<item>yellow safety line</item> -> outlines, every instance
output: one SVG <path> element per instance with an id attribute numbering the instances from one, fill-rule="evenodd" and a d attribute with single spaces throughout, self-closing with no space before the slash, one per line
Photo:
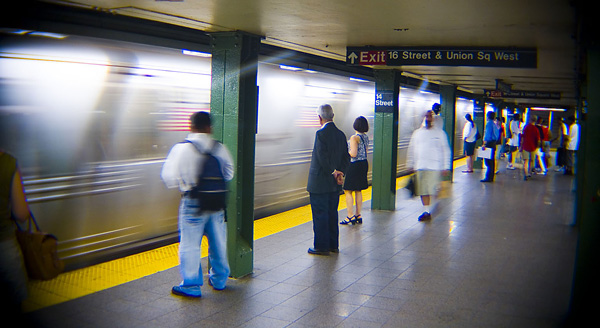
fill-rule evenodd
<path id="1" fill-rule="evenodd" d="M 60 303 L 119 285 L 178 266 L 180 261 L 178 255 L 179 243 L 169 245 L 133 255 L 76 270 L 62 273 L 58 277 L 47 281 L 31 280 L 28 285 L 29 296 L 23 306 L 26 312 L 32 311 Z M 256 240 L 308 222 L 312 220 L 310 205 L 306 205 L 298 208 L 254 221 L 254 239 Z M 396 180 L 397 189 L 403 188 L 406 184 L 407 177 L 401 177 Z M 371 200 L 371 186 L 367 189 L 362 191 L 364 201 Z M 202 242 L 202 249 L 201 256 L 206 258 L 208 246 L 205 237 Z M 345 195 L 341 195 L 338 210 L 346 209 Z M 465 158 L 454 161 L 454 168 L 465 165 Z"/>

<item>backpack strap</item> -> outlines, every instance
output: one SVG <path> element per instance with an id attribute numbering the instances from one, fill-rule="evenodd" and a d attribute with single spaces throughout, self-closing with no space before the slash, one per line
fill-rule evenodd
<path id="1" fill-rule="evenodd" d="M 199 153 L 203 155 L 210 154 L 214 154 L 215 151 L 217 146 L 220 142 L 216 140 L 213 139 L 213 143 L 212 147 L 208 151 L 200 149 L 200 147 L 195 143 L 189 140 L 186 139 L 180 143 L 189 143 L 193 145 Z"/>

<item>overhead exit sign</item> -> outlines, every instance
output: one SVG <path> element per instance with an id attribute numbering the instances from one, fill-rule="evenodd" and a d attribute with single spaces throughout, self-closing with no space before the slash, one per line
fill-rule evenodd
<path id="1" fill-rule="evenodd" d="M 521 68 L 537 68 L 537 48 L 507 48 L 489 47 L 485 48 L 429 47 L 347 47 L 346 63 L 350 65 L 375 66 L 467 66 L 490 67 Z"/>

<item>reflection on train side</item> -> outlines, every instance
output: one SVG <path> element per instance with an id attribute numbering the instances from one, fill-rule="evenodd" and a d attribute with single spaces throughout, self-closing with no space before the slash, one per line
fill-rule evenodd
<path id="1" fill-rule="evenodd" d="M 136 249 L 153 243 L 177 241 L 177 214 L 179 195 L 176 190 L 167 190 L 160 180 L 159 173 L 169 148 L 186 137 L 189 129 L 188 117 L 192 112 L 210 109 L 210 58 L 183 55 L 181 50 L 73 36 L 57 39 L 2 33 L 0 52 L 0 147 L 16 156 L 23 172 L 28 199 L 42 229 L 58 235 L 60 255 L 70 267 L 77 267 L 124 250 Z M 373 142 L 374 103 L 375 83 L 306 70 L 292 70 L 265 62 L 259 63 L 258 74 L 259 91 L 258 132 L 256 138 L 255 219 L 307 203 L 306 182 L 315 132 L 319 125 L 315 110 L 322 103 L 330 103 L 335 111 L 334 123 L 350 137 L 354 119 L 361 115 L 368 119 L 370 126 L 369 137 Z M 398 173 L 404 171 L 405 153 L 412 131 L 420 126 L 423 112 L 440 99 L 438 94 L 402 88 L 400 98 Z M 462 127 L 464 112 L 473 111 L 471 102 L 460 99 L 457 103 L 457 126 Z"/>

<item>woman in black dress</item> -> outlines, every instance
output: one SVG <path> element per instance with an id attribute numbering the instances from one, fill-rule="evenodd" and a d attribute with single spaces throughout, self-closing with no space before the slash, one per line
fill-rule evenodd
<path id="1" fill-rule="evenodd" d="M 369 129 L 368 122 L 362 115 L 354 121 L 353 127 L 357 133 L 349 139 L 349 153 L 351 157 L 351 162 L 344 182 L 343 189 L 345 194 L 348 214 L 346 219 L 339 223 L 344 225 L 351 224 L 362 223 L 361 208 L 362 210 L 362 193 L 361 191 L 368 188 L 367 174 L 368 170 L 367 154 L 369 142 L 369 139 L 366 133 Z"/>

